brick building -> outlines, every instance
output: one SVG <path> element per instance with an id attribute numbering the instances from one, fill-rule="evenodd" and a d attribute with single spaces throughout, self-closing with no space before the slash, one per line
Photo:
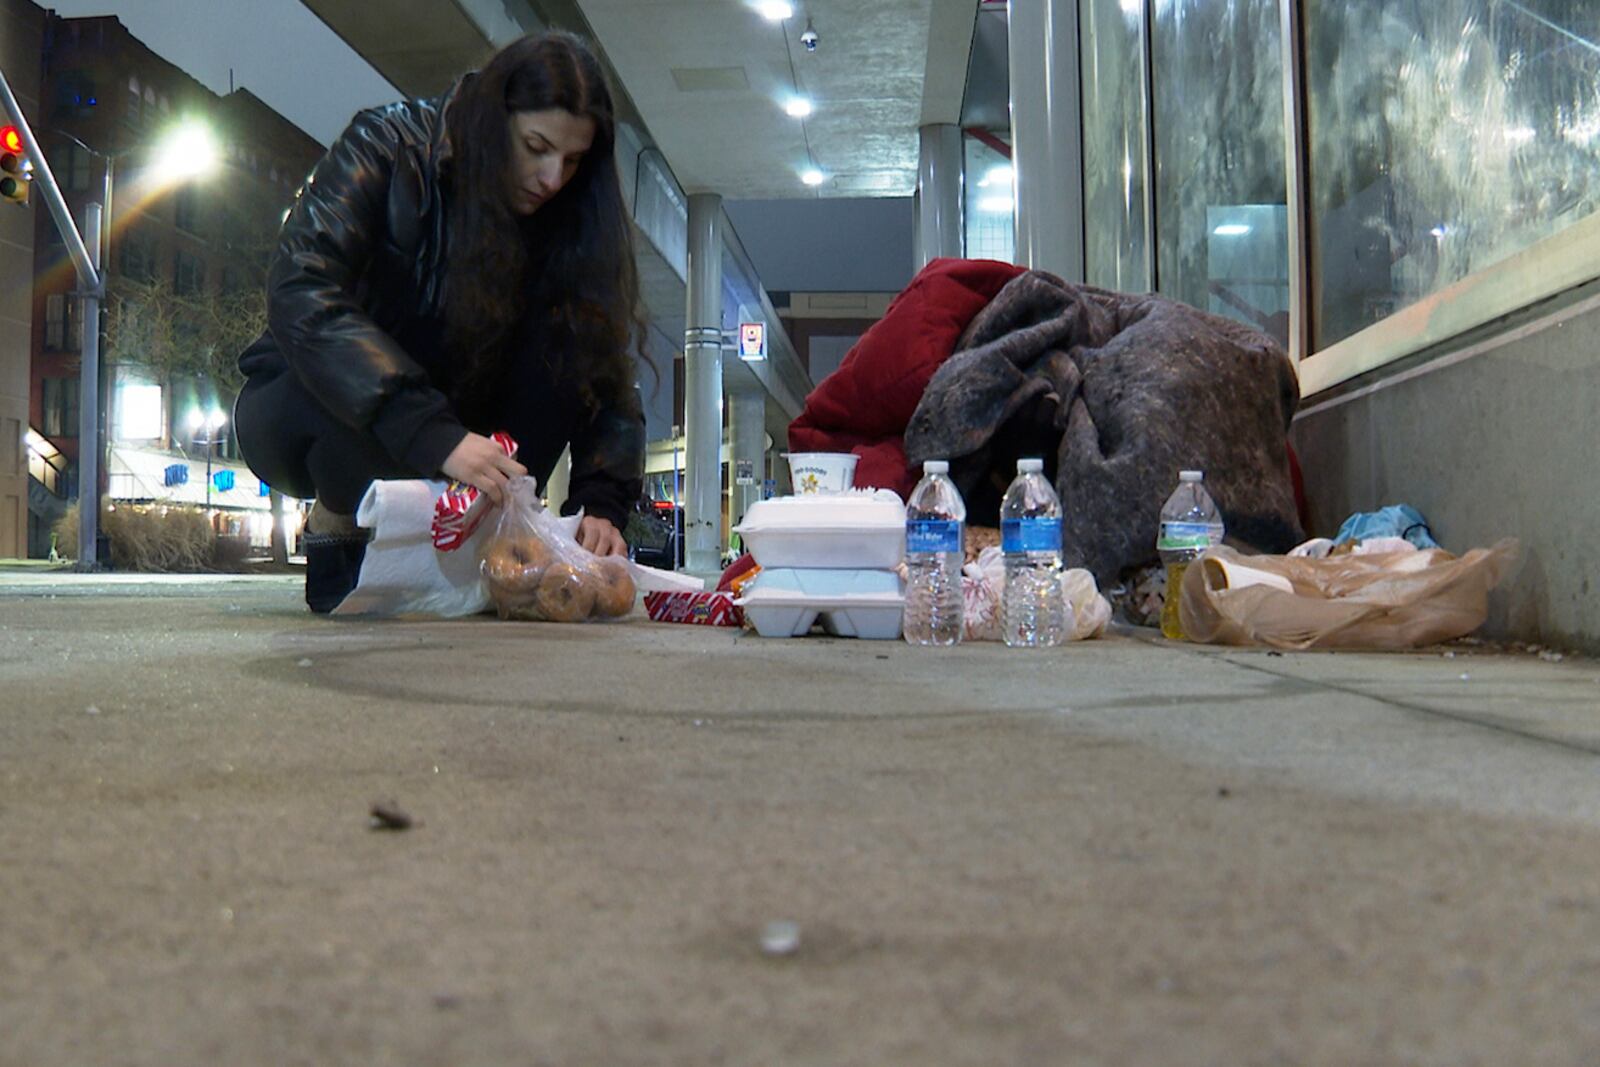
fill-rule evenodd
<path id="1" fill-rule="evenodd" d="M 0 558 L 26 556 L 30 491 L 28 450 L 26 446 L 29 416 L 34 218 L 30 209 L 0 204 Z M 42 10 L 26 0 L 0 0 L 0 66 L 30 125 L 38 123 L 39 114 L 41 46 L 45 16 Z M 12 124 L 17 116 L 0 115 L 0 125 Z"/>

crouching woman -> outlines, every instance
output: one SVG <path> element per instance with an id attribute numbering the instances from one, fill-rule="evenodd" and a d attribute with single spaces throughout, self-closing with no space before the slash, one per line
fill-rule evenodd
<path id="1" fill-rule="evenodd" d="M 529 472 L 544 486 L 564 448 L 572 448 L 568 512 L 585 509 L 578 540 L 598 555 L 625 553 L 621 530 L 643 483 L 644 423 L 635 382 L 635 351 L 643 358 L 633 251 L 615 163 L 613 102 L 595 57 L 577 36 L 555 33 L 519 39 L 439 98 L 403 102 L 360 113 L 315 169 L 284 222 L 268 276 L 268 330 L 239 357 L 246 380 L 234 412 L 239 445 L 251 469 L 274 489 L 315 502 L 306 526 L 306 599 L 312 611 L 331 611 L 355 584 L 367 537 L 352 521 L 357 505 L 374 479 L 452 477 L 500 499 L 508 478 Z M 520 445 L 516 457 L 506 455 L 488 436 L 506 430 Z"/>

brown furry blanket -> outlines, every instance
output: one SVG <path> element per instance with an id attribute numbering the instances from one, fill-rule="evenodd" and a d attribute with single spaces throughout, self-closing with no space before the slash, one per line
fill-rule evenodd
<path id="1" fill-rule="evenodd" d="M 1114 582 L 1123 569 L 1153 561 L 1160 507 L 1177 483 L 1179 469 L 1200 469 L 1224 516 L 1229 541 L 1269 552 L 1284 552 L 1302 540 L 1288 465 L 1285 435 L 1298 402 L 1298 383 L 1287 357 L 1271 338 L 1243 325 L 1155 295 L 1129 295 L 1068 283 L 1048 273 L 1029 271 L 1015 278 L 972 320 L 952 355 L 932 377 L 905 433 L 906 453 L 913 464 L 946 457 L 975 525 L 998 525 L 998 504 L 1021 456 L 1042 456 L 1064 504 L 1063 545 L 1067 565 L 1087 567 L 1103 585 Z"/>

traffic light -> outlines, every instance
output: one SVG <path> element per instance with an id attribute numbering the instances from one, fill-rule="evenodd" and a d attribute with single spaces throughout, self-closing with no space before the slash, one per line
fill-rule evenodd
<path id="1" fill-rule="evenodd" d="M 8 125 L 0 128 L 0 200 L 25 206 L 28 201 L 31 182 L 30 166 L 24 154 L 21 135 L 16 126 Z"/>

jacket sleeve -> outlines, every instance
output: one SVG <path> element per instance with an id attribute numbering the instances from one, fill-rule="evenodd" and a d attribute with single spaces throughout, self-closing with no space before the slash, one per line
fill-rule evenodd
<path id="1" fill-rule="evenodd" d="M 370 431 L 396 460 L 423 476 L 432 476 L 466 432 L 443 394 L 432 386 L 425 371 L 371 318 L 358 298 L 359 285 L 380 242 L 384 240 L 389 187 L 401 147 L 399 134 L 378 110 L 361 112 L 318 165 L 285 221 L 268 275 L 268 325 L 290 368 L 335 417 L 356 429 Z"/>
<path id="2" fill-rule="evenodd" d="M 630 387 L 618 402 L 604 406 L 574 436 L 570 444 L 572 459 L 567 502 L 562 507 L 563 514 L 572 514 L 581 506 L 587 514 L 608 519 L 620 531 L 626 528 L 627 519 L 639 500 L 643 486 L 645 447 L 645 422 L 637 390 Z"/>

